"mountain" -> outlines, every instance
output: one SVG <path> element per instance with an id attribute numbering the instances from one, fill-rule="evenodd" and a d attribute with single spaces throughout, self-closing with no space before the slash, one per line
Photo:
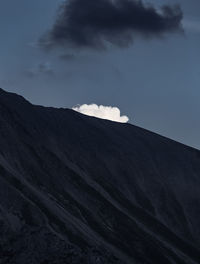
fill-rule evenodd
<path id="1" fill-rule="evenodd" d="M 200 262 L 200 151 L 194 149 L 133 125 L 118 123 L 86 116 L 69 109 L 58 109 L 33 105 L 20 96 L 0 89 L 0 264 L 7 264 L 108 264 L 196 264 Z"/>

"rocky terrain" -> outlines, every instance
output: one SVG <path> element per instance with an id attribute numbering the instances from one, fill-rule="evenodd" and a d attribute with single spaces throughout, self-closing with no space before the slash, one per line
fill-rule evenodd
<path id="1" fill-rule="evenodd" d="M 51 108 L 32 105 L 19 95 L 6 92 L 0 88 L 0 264 L 108 264 L 174 264 L 200 264 L 200 151 L 186 146 L 151 132 L 129 124 L 122 124 L 90 117 L 82 115 L 72 110 Z"/>

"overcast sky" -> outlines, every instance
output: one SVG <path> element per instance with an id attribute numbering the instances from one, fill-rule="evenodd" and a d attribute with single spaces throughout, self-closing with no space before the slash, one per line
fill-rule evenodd
<path id="1" fill-rule="evenodd" d="M 149 23 L 140 25 L 130 19 L 126 19 L 126 24 L 123 16 L 127 12 L 124 2 L 121 8 L 126 11 L 119 14 L 120 22 L 109 21 L 109 25 L 95 14 L 82 23 L 77 25 L 77 17 L 82 19 L 80 10 L 87 12 L 93 12 L 95 7 L 87 5 L 88 0 L 76 0 L 78 6 L 71 6 L 70 23 L 59 19 L 65 9 L 66 15 L 70 15 L 66 2 L 61 0 L 0 0 L 0 30 L 1 34 L 0 49 L 0 87 L 6 90 L 16 92 L 24 96 L 33 103 L 42 105 L 71 108 L 75 105 L 93 103 L 119 107 L 122 113 L 129 117 L 131 123 L 153 131 L 192 146 L 200 149 L 200 106 L 199 102 L 200 96 L 200 0 L 169 0 L 152 0 L 148 1 L 155 7 L 150 27 Z M 165 15 L 161 15 L 159 7 L 166 3 L 170 7 L 176 3 L 180 4 L 183 16 L 174 21 L 174 14 L 169 22 Z M 139 9 L 145 20 L 148 13 L 146 3 L 144 9 L 129 8 L 135 17 Z M 92 30 L 86 31 L 83 26 L 92 22 Z M 114 10 L 106 6 L 107 14 L 109 18 Z M 179 22 L 183 25 L 184 31 L 178 30 Z M 106 39 L 106 47 L 102 47 L 102 39 Z M 63 23 L 68 23 L 62 32 Z M 58 10 L 62 3 L 66 4 L 62 7 Z M 97 0 L 105 2 L 108 0 Z"/>

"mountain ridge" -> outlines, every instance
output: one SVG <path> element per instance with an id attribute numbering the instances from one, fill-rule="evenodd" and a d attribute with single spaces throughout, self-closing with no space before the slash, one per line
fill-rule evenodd
<path id="1" fill-rule="evenodd" d="M 195 150 L 200 151 L 199 149 L 193 146 L 191 146 L 177 140 L 168 137 L 158 133 L 159 132 L 152 131 L 146 128 L 133 124 L 128 122 L 126 123 L 122 123 L 106 119 L 102 119 L 94 116 L 89 116 L 78 112 L 73 110 L 73 109 L 62 107 L 46 106 L 35 104 L 33 104 L 23 96 L 20 95 L 14 92 L 4 90 L 4 89 L 0 87 L 0 94 L 8 95 L 13 96 L 16 98 L 20 98 L 26 102 L 34 107 L 37 107 L 46 109 L 50 109 L 60 111 L 69 111 L 73 113 L 81 116 L 86 116 L 89 120 L 89 118 L 93 119 L 102 120 L 108 122 L 117 123 L 117 125 L 128 126 L 134 126 L 134 127 L 142 130 L 147 132 L 172 141 L 175 143 L 180 144 L 188 148 L 194 149 Z"/>
<path id="2" fill-rule="evenodd" d="M 128 124 L 123 124 L 86 116 L 69 109 L 59 109 L 32 105 L 20 96 L 0 90 L 0 203 L 0 228 L 3 235 L 0 239 L 0 258 L 0 263 L 138 263 L 198 263 L 200 256 L 199 245 L 200 197 L 199 193 L 200 181 L 200 151 L 138 127 Z"/>

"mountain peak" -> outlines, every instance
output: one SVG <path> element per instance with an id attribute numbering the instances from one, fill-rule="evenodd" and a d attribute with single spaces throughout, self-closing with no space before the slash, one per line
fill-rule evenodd
<path id="1" fill-rule="evenodd" d="M 0 99 L 3 99 L 5 103 L 6 102 L 7 102 L 11 104 L 13 103 L 17 103 L 18 101 L 26 103 L 27 103 L 31 104 L 22 96 L 17 94 L 18 93 L 9 92 L 1 88 L 0 89 Z"/>

